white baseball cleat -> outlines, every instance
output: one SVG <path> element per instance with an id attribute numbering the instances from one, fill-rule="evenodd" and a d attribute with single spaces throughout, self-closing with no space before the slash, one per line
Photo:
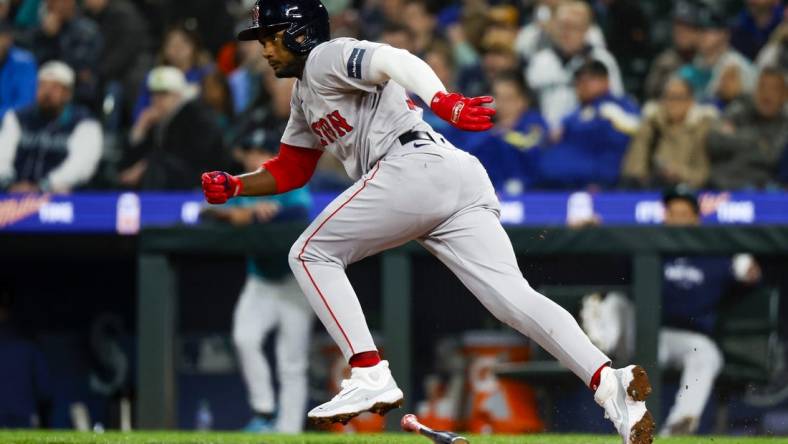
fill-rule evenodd
<path id="1" fill-rule="evenodd" d="M 605 368 L 601 371 L 600 384 L 594 396 L 597 403 L 605 409 L 605 417 L 611 420 L 622 438 L 624 444 L 652 444 L 655 428 L 655 424 L 652 416 L 645 406 L 645 399 L 651 394 L 651 387 L 646 372 L 642 367 L 633 365 L 620 369 Z"/>
<path id="2" fill-rule="evenodd" d="M 351 369 L 351 378 L 341 381 L 341 391 L 329 401 L 311 410 L 308 414 L 309 420 L 315 424 L 346 423 L 356 416 L 367 411 L 383 415 L 392 409 L 400 407 L 403 402 L 403 392 L 399 389 L 390 372 L 388 362 L 384 360 L 374 366 L 366 368 L 355 367 Z"/>

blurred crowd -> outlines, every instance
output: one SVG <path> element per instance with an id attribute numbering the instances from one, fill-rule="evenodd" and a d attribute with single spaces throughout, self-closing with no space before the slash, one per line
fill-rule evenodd
<path id="1" fill-rule="evenodd" d="M 450 91 L 494 96 L 498 111 L 496 128 L 486 133 L 462 133 L 435 117 L 423 103 L 425 120 L 457 146 L 481 158 L 497 190 L 512 195 L 535 189 L 619 189 L 658 188 L 682 183 L 705 188 L 779 190 L 788 185 L 788 115 L 786 111 L 788 55 L 788 11 L 780 0 L 680 0 L 675 2 L 623 0 L 326 0 L 334 35 L 379 41 L 409 50 L 427 61 Z M 201 171 L 221 169 L 243 172 L 243 153 L 251 147 L 274 152 L 289 114 L 291 79 L 277 79 L 262 57 L 258 42 L 235 42 L 235 33 L 249 24 L 253 0 L 0 0 L 0 190 L 16 192 L 98 189 L 184 190 L 198 188 Z M 312 190 L 339 190 L 350 182 L 337 163 L 325 156 L 312 183 Z"/>

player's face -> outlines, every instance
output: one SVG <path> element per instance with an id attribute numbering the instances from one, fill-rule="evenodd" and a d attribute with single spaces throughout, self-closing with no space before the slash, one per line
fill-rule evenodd
<path id="1" fill-rule="evenodd" d="M 689 202 L 682 199 L 672 199 L 665 208 L 665 213 L 664 224 L 670 226 L 691 226 L 700 224 L 700 219 L 693 206 Z"/>
<path id="2" fill-rule="evenodd" d="M 263 48 L 263 56 L 274 71 L 276 76 L 281 78 L 290 77 L 297 77 L 301 75 L 302 65 L 298 57 L 285 47 L 284 42 L 284 31 L 280 31 L 274 34 L 259 37 L 259 41 Z"/>

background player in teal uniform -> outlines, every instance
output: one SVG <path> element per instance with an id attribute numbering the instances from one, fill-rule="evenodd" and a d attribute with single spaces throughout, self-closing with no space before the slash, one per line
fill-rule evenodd
<path id="1" fill-rule="evenodd" d="M 251 432 L 297 433 L 302 431 L 307 397 L 307 373 L 309 340 L 314 314 L 290 270 L 286 255 L 273 260 L 252 257 L 247 258 L 247 278 L 235 309 L 233 324 L 233 339 L 249 395 L 250 406 L 255 414 L 245 429 Z M 234 200 L 223 206 L 206 210 L 206 215 L 240 226 L 275 221 L 307 220 L 312 197 L 304 187 L 281 195 L 262 197 L 246 197 Z M 257 129 L 243 142 L 240 155 L 246 171 L 252 171 L 275 156 L 279 143 L 279 136 Z M 278 410 L 271 378 L 271 370 L 262 348 L 266 335 L 277 329 L 275 350 L 276 354 L 276 369 L 280 388 Z"/>

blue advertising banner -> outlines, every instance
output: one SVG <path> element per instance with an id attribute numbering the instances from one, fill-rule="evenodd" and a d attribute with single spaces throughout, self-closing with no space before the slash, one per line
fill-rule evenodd
<path id="1" fill-rule="evenodd" d="M 0 232 L 56 233 L 61 232 L 135 234 L 143 227 L 198 223 L 200 210 L 205 205 L 201 193 L 82 193 L 63 195 L 0 195 Z M 501 219 L 507 225 L 563 225 L 571 223 L 582 223 L 592 218 L 608 225 L 656 224 L 663 220 L 663 208 L 659 193 L 639 193 L 617 192 L 598 193 L 574 192 L 526 193 L 516 197 L 501 196 Z M 788 193 L 761 193 L 753 192 L 731 193 L 708 192 L 699 194 L 699 202 L 705 224 L 788 224 Z M 312 217 L 316 216 L 336 195 L 332 194 L 316 194 Z"/>

